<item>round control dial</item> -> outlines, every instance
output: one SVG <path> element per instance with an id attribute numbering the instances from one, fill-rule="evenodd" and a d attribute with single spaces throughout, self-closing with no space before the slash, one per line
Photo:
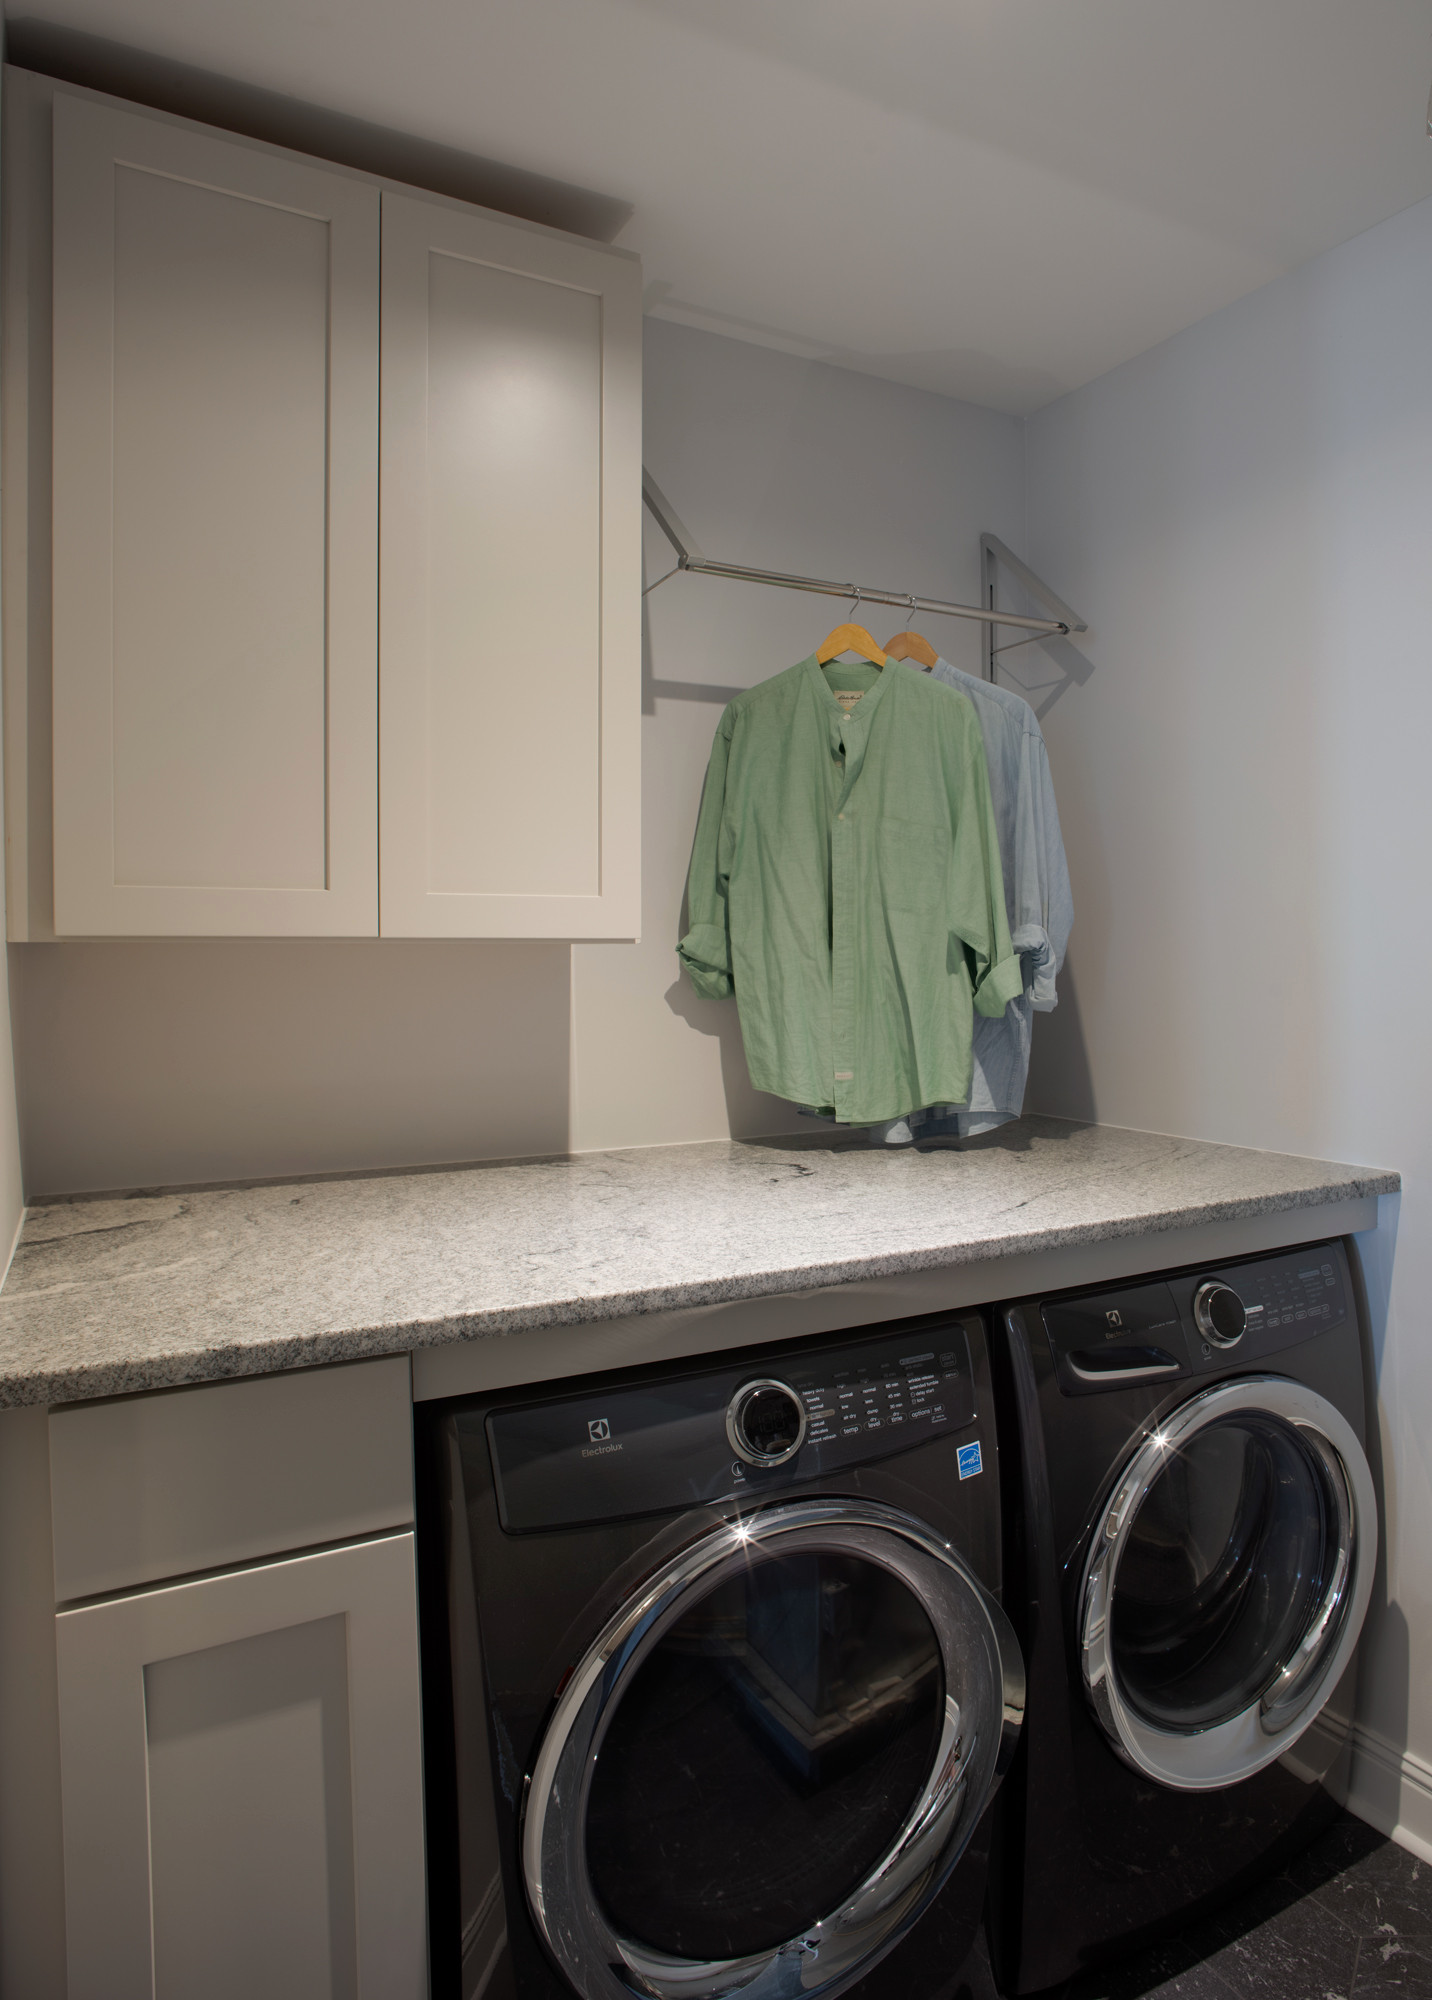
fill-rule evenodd
<path id="1" fill-rule="evenodd" d="M 1194 1298 L 1193 1308 L 1196 1325 L 1206 1340 L 1221 1348 L 1233 1348 L 1242 1337 L 1247 1327 L 1247 1314 L 1243 1301 L 1232 1287 L 1224 1283 L 1211 1281 L 1199 1286 Z"/>
<path id="2" fill-rule="evenodd" d="M 726 1423 L 728 1437 L 735 1452 L 744 1461 L 758 1467 L 775 1467 L 795 1457 L 804 1441 L 807 1428 L 807 1416 L 803 1402 L 793 1389 L 776 1379 L 757 1379 L 742 1385 L 728 1407 Z"/>

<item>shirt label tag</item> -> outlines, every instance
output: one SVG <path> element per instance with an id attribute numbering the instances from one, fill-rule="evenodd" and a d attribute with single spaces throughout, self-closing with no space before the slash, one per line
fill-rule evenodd
<path id="1" fill-rule="evenodd" d="M 834 1072 L 834 1081 L 853 1080 L 854 1072 Z"/>
<path id="2" fill-rule="evenodd" d="M 864 690 L 833 690 L 836 701 L 841 705 L 848 715 L 862 697 Z"/>

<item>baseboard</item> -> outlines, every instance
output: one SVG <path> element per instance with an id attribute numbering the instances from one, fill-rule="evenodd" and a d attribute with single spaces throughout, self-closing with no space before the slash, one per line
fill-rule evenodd
<path id="1" fill-rule="evenodd" d="M 1377 1732 L 1360 1723 L 1354 1725 L 1351 1779 L 1346 1803 L 1350 1811 L 1422 1859 L 1432 1863 L 1432 1766 L 1414 1753 L 1400 1750 Z"/>

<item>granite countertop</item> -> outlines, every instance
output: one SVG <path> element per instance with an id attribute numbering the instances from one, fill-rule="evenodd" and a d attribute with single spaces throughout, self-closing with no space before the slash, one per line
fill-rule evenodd
<path id="1" fill-rule="evenodd" d="M 1091 1125 L 1031 1117 L 953 1150 L 888 1152 L 796 1140 L 709 1143 L 590 1154 L 552 1161 L 64 1202 L 31 1209 L 0 1299 L 0 1406 L 70 1400 L 410 1350 L 417 1347 L 758 1296 L 1305 1207 L 1399 1190 L 1395 1173 Z"/>

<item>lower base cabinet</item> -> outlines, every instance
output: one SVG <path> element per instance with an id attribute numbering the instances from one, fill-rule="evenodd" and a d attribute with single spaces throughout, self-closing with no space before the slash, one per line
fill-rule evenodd
<path id="1" fill-rule="evenodd" d="M 404 1532 L 65 1610 L 57 1617 L 70 2000 L 385 2000 L 423 2000 L 427 1985 L 420 1707 L 413 1536 Z"/>

